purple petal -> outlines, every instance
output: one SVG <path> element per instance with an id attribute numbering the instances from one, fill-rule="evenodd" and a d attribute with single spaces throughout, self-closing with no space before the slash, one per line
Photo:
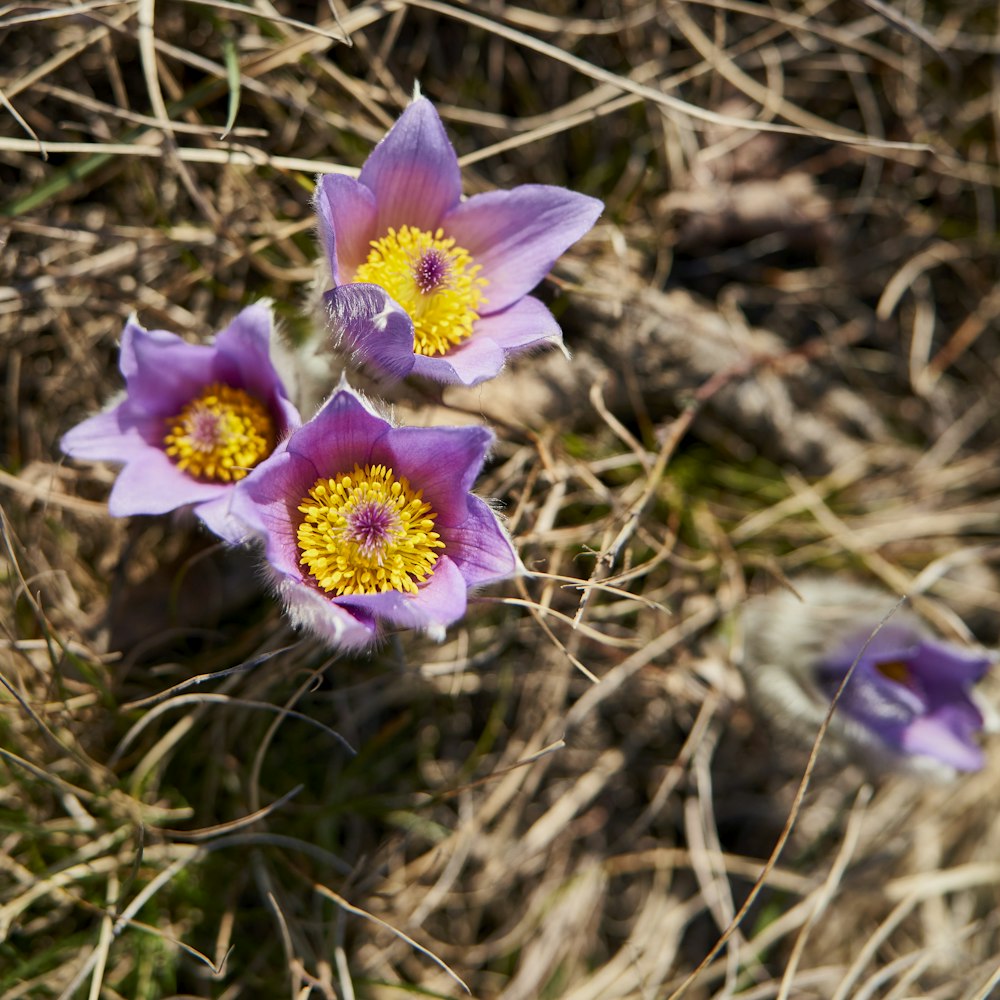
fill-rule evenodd
<path id="1" fill-rule="evenodd" d="M 349 352 L 354 363 L 368 366 L 394 379 L 401 379 L 411 372 L 414 365 L 414 329 L 410 317 L 380 286 L 367 283 L 353 283 L 338 286 L 325 294 L 324 299 L 334 340 L 338 347 Z"/>
<path id="2" fill-rule="evenodd" d="M 555 318 L 542 302 L 530 296 L 526 296 L 500 312 L 492 312 L 476 321 L 473 336 L 491 340 L 509 354 L 533 347 L 549 344 L 562 344 L 562 332 Z"/>
<path id="3" fill-rule="evenodd" d="M 287 448 L 290 453 L 298 455 L 312 463 L 320 476 L 332 477 L 339 474 L 352 471 L 355 464 L 365 465 L 379 442 L 391 428 L 391 424 L 371 411 L 357 394 L 348 388 L 340 388 L 321 408 L 314 418 L 305 424 L 288 439 Z"/>
<path id="4" fill-rule="evenodd" d="M 549 310 L 537 299 L 527 296 L 502 311 L 482 317 L 475 322 L 472 337 L 442 356 L 430 357 L 415 355 L 413 373 L 442 383 L 476 385 L 499 374 L 508 356 L 527 349 L 553 343 L 561 344 L 561 330 Z"/>
<path id="5" fill-rule="evenodd" d="M 268 401 L 277 389 L 284 395 L 282 383 L 272 364 L 270 350 L 273 322 L 271 310 L 264 305 L 253 305 L 242 310 L 229 325 L 215 337 L 214 348 L 216 353 L 211 372 L 202 375 L 206 383 L 217 380 L 249 392 L 262 401 Z"/>
<path id="6" fill-rule="evenodd" d="M 376 638 L 376 625 L 371 615 L 362 609 L 359 613 L 354 613 L 348 608 L 338 605 L 307 584 L 295 582 L 286 578 L 277 583 L 277 591 L 294 626 L 308 629 L 333 645 L 348 649 L 358 649 L 368 645 Z"/>
<path id="7" fill-rule="evenodd" d="M 914 673 L 925 681 L 935 680 L 941 682 L 949 681 L 956 684 L 971 684 L 980 680 L 989 668 L 992 659 L 981 650 L 962 648 L 950 643 L 928 639 L 922 640 L 909 661 Z"/>
<path id="8" fill-rule="evenodd" d="M 280 573 L 301 581 L 300 554 L 295 537 L 296 507 L 321 474 L 307 458 L 280 448 L 269 459 L 236 485 L 229 503 L 226 540 L 236 543 L 249 536 L 265 539 L 268 562 Z"/>
<path id="9" fill-rule="evenodd" d="M 886 741 L 895 742 L 902 727 L 926 712 L 927 706 L 924 698 L 907 687 L 885 677 L 868 660 L 862 659 L 842 694 L 839 704 L 839 709 L 874 731 Z M 820 682 L 828 696 L 832 696 L 839 686 L 843 674 L 839 670 L 821 675 Z"/>
<path id="10" fill-rule="evenodd" d="M 601 201 L 563 188 L 545 185 L 524 185 L 508 191 L 491 192 L 471 197 L 454 208 L 441 223 L 448 235 L 469 252 L 489 283 L 485 291 L 491 313 L 505 308 L 532 290 L 549 271 L 557 258 L 592 227 L 603 209 Z"/>
<path id="11" fill-rule="evenodd" d="M 225 492 L 211 500 L 197 504 L 194 508 L 194 513 L 216 536 L 232 544 L 237 544 L 245 539 L 247 532 L 241 521 L 232 514 L 232 501 L 236 489 L 227 489 Z"/>
<path id="12" fill-rule="evenodd" d="M 345 596 L 336 598 L 336 603 L 386 620 L 399 627 L 439 630 L 461 618 L 467 607 L 467 585 L 461 573 L 448 556 L 443 555 L 436 562 L 431 577 L 413 593 L 390 591 L 374 594 Z"/>
<path id="13" fill-rule="evenodd" d="M 505 358 L 503 349 L 490 339 L 476 336 L 475 330 L 471 338 L 445 355 L 431 357 L 415 354 L 412 373 L 445 384 L 475 385 L 494 377 L 501 371 Z"/>
<path id="14" fill-rule="evenodd" d="M 447 545 L 446 551 L 458 566 L 469 587 L 481 585 L 510 577 L 517 572 L 518 562 L 511 540 L 501 525 L 495 512 L 480 498 L 469 495 L 467 509 L 468 516 L 463 524 L 440 532 Z"/>
<path id="15" fill-rule="evenodd" d="M 202 483 L 185 474 L 161 451 L 147 445 L 142 455 L 132 460 L 119 472 L 108 500 L 108 509 L 112 516 L 119 517 L 141 514 L 160 514 L 191 504 L 213 499 L 232 487 L 224 483 Z"/>
<path id="16" fill-rule="evenodd" d="M 342 175 L 332 174 L 322 177 L 318 184 L 315 201 L 320 236 L 330 265 L 333 283 L 337 285 L 350 280 L 356 270 L 367 258 L 372 240 L 376 239 L 376 198 L 367 187 L 355 180 Z"/>
<path id="17" fill-rule="evenodd" d="M 127 387 L 131 405 L 150 414 L 168 417 L 176 414 L 212 380 L 213 365 L 216 353 L 214 347 L 189 344 L 176 335 L 163 331 L 144 331 L 140 327 L 126 327 L 126 334 L 132 333 L 128 346 L 129 362 L 132 372 L 127 378 Z M 122 352 L 123 368 L 126 355 L 126 342 L 123 338 Z"/>
<path id="18" fill-rule="evenodd" d="M 373 151 L 361 170 L 359 181 L 374 193 L 377 204 L 376 233 L 381 236 L 391 227 L 410 225 L 425 230 L 435 230 L 444 214 L 459 202 L 461 195 L 461 181 L 457 158 L 438 115 L 432 104 L 423 97 L 411 103 Z"/>
<path id="19" fill-rule="evenodd" d="M 127 382 L 137 372 L 137 363 L 135 353 L 135 338 L 144 336 L 148 333 L 137 321 L 133 314 L 128 320 L 121 336 L 119 358 L 119 369 Z M 163 331 L 154 331 L 152 336 L 157 337 L 173 338 L 174 335 Z"/>
<path id="20" fill-rule="evenodd" d="M 915 720 L 903 733 L 901 744 L 903 751 L 912 754 L 921 754 L 941 761 L 961 771 L 976 771 L 981 769 L 985 763 L 983 751 L 971 742 L 963 727 L 956 727 L 946 715 L 942 716 L 926 716 Z"/>
<path id="21" fill-rule="evenodd" d="M 405 427 L 391 430 L 381 442 L 374 457 L 392 468 L 398 476 L 405 476 L 414 490 L 420 490 L 437 513 L 437 526 L 441 528 L 463 523 L 467 517 L 466 501 L 494 439 L 492 432 L 481 426 L 429 428 Z"/>
<path id="22" fill-rule="evenodd" d="M 128 420 L 127 403 L 123 402 L 112 409 L 89 418 L 67 432 L 60 441 L 60 447 L 65 454 L 81 460 L 126 462 L 143 454 L 150 446 L 135 424 Z"/>

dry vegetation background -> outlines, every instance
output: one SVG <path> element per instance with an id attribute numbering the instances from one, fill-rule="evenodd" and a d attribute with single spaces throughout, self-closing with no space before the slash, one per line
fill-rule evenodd
<path id="1" fill-rule="evenodd" d="M 536 1000 L 984 998 L 1000 987 L 1000 749 L 988 737 L 988 769 L 944 788 L 818 763 L 779 857 L 764 869 L 790 816 L 809 748 L 783 743 L 744 703 L 738 611 L 749 595 L 802 572 L 843 573 L 910 595 L 945 635 L 996 644 L 1000 630 L 996 535 L 1000 522 L 1000 372 L 997 209 L 1000 24 L 995 2 L 550 0 L 542 12 L 503 3 L 167 0 L 37 1 L 0 6 L 0 335 L 4 396 L 0 443 L 4 598 L 0 611 L 0 997 L 85 998 L 460 997 Z M 607 201 L 603 220 L 558 265 L 543 289 L 575 355 L 525 358 L 476 391 L 446 390 L 423 421 L 487 420 L 500 440 L 479 492 L 501 499 L 531 578 L 490 589 L 442 645 L 406 634 L 366 657 L 342 657 L 288 631 L 244 552 L 223 552 L 185 516 L 111 521 L 104 505 L 114 469 L 63 462 L 58 437 L 117 390 L 116 339 L 132 310 L 144 324 L 203 339 L 258 297 L 274 298 L 289 339 L 304 342 L 316 249 L 309 199 L 317 170 L 359 166 L 417 82 L 436 104 L 463 160 L 467 193 L 526 182 L 565 184 Z"/>

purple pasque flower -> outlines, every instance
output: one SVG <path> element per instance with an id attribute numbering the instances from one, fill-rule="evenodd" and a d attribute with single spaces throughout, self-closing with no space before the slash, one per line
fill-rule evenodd
<path id="1" fill-rule="evenodd" d="M 896 754 L 927 757 L 958 771 L 977 771 L 984 765 L 984 755 L 974 738 L 983 730 L 984 717 L 970 696 L 971 687 L 983 677 L 991 661 L 982 651 L 970 650 L 930 637 L 910 620 L 884 625 L 865 647 L 876 623 L 857 629 L 814 667 L 819 688 L 831 699 L 856 659 L 857 664 L 841 696 L 837 710 Z"/>
<path id="2" fill-rule="evenodd" d="M 216 533 L 224 536 L 232 487 L 275 450 L 280 440 L 301 422 L 270 359 L 272 316 L 269 306 L 257 303 L 242 310 L 228 327 L 218 333 L 211 345 L 194 345 L 165 330 L 146 330 L 130 318 L 122 334 L 119 365 L 126 384 L 125 398 L 109 409 L 80 423 L 61 438 L 62 451 L 76 459 L 123 462 L 108 501 L 111 515 L 159 514 L 192 504 L 196 515 Z"/>
<path id="3" fill-rule="evenodd" d="M 530 184 L 462 199 L 458 159 L 431 102 L 419 97 L 412 102 L 369 156 L 357 180 L 334 174 L 320 179 L 315 199 L 320 233 L 335 285 L 324 297 L 336 341 L 359 361 L 395 379 L 414 373 L 443 383 L 477 384 L 498 374 L 508 355 L 545 344 L 561 344 L 561 331 L 553 316 L 539 300 L 527 295 L 549 271 L 555 259 L 592 227 L 603 207 L 601 201 L 555 186 Z"/>
<path id="4" fill-rule="evenodd" d="M 292 433 L 269 460 L 236 486 L 231 510 L 248 537 L 262 539 L 278 592 L 294 623 L 312 630 L 333 644 L 352 648 L 366 645 L 376 637 L 378 623 L 422 629 L 437 637 L 465 613 L 468 589 L 513 575 L 520 566 L 511 543 L 492 508 L 470 492 L 494 437 L 485 427 L 396 427 L 372 411 L 344 382 L 313 418 Z"/>
<path id="5" fill-rule="evenodd" d="M 832 577 L 792 580 L 795 590 L 753 598 L 744 609 L 744 668 L 750 693 L 778 727 L 811 742 L 827 714 L 832 699 L 854 665 L 834 712 L 827 735 L 829 742 L 879 772 L 899 768 L 941 777 L 981 769 L 985 758 L 975 739 L 984 728 L 984 716 L 972 690 L 995 659 L 982 648 L 967 648 L 934 637 L 921 619 L 884 592 Z"/>

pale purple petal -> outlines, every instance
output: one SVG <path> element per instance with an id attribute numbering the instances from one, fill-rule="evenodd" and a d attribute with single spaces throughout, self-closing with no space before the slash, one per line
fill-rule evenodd
<path id="1" fill-rule="evenodd" d="M 476 321 L 474 336 L 491 340 L 499 346 L 509 355 L 525 349 L 553 344 L 562 344 L 562 332 L 553 315 L 542 302 L 532 296 L 526 296 L 500 312 L 492 312 Z"/>
<path id="2" fill-rule="evenodd" d="M 336 597 L 336 604 L 373 615 L 398 627 L 424 629 L 442 628 L 461 618 L 467 609 L 467 583 L 458 568 L 445 554 L 435 562 L 433 572 L 426 582 L 419 585 L 416 594 L 393 591 L 371 594 Z"/>
<path id="3" fill-rule="evenodd" d="M 414 327 L 409 315 L 379 286 L 367 283 L 353 283 L 338 286 L 325 294 L 324 298 L 335 343 L 358 363 L 367 364 L 391 378 L 400 379 L 410 373 L 414 365 Z"/>
<path id="4" fill-rule="evenodd" d="M 330 265 L 332 280 L 335 285 L 350 281 L 358 267 L 367 259 L 371 242 L 380 234 L 375 231 L 377 211 L 375 197 L 369 189 L 354 179 L 332 173 L 319 179 L 315 201 L 320 237 Z"/>
<path id="5" fill-rule="evenodd" d="M 133 315 L 127 321 L 120 340 L 119 369 L 127 382 L 137 372 L 137 362 L 135 354 L 135 339 L 150 333 L 141 326 Z M 167 339 L 171 339 L 175 336 L 165 331 L 151 331 L 152 336 Z"/>
<path id="6" fill-rule="evenodd" d="M 298 627 L 307 629 L 335 646 L 347 649 L 359 649 L 371 644 L 377 635 L 376 624 L 371 615 L 361 608 L 356 612 L 335 603 L 307 584 L 284 578 L 279 581 L 276 589 L 293 624 Z"/>
<path id="7" fill-rule="evenodd" d="M 109 514 L 120 517 L 142 514 L 160 514 L 191 504 L 213 499 L 229 487 L 225 484 L 200 482 L 186 475 L 162 451 L 148 446 L 141 455 L 127 463 L 118 474 L 108 500 Z"/>
<path id="8" fill-rule="evenodd" d="M 417 98 L 407 107 L 387 134 L 374 149 L 360 172 L 359 181 L 374 193 L 377 204 L 375 231 L 381 236 L 391 227 L 411 226 L 432 231 L 437 228 L 443 215 L 459 202 L 461 195 L 461 181 L 457 158 L 438 115 L 432 104 L 424 98 Z"/>
<path id="9" fill-rule="evenodd" d="M 270 308 L 260 303 L 245 308 L 234 318 L 233 322 L 216 336 L 214 344 L 215 355 L 212 365 L 210 381 L 219 381 L 245 390 L 273 410 L 279 398 L 286 398 L 285 390 L 271 360 L 270 347 L 273 330 L 273 315 Z"/>
<path id="10" fill-rule="evenodd" d="M 983 727 L 983 717 L 967 693 L 972 682 L 982 676 L 988 662 L 985 656 L 928 638 L 908 626 L 896 624 L 883 629 L 866 648 L 841 698 L 839 709 L 899 753 L 924 755 L 960 770 L 978 770 L 984 758 L 972 739 Z M 820 672 L 820 684 L 831 695 L 868 636 L 860 633 L 842 647 Z M 908 679 L 897 682 L 878 668 L 888 664 L 901 666 Z"/>
<path id="11" fill-rule="evenodd" d="M 61 451 L 79 460 L 125 462 L 137 457 L 149 448 L 149 444 L 132 422 L 128 421 L 122 403 L 112 409 L 88 418 L 62 436 L 60 443 Z"/>
<path id="12" fill-rule="evenodd" d="M 213 380 L 213 365 L 215 353 L 214 347 L 190 344 L 173 334 L 163 331 L 144 331 L 137 328 L 131 341 L 135 370 L 127 379 L 127 389 L 132 406 L 166 418 L 176 414 L 208 384 Z"/>
<path id="13" fill-rule="evenodd" d="M 562 344 L 561 330 L 549 310 L 537 299 L 527 296 L 502 311 L 482 317 L 475 322 L 472 336 L 442 356 L 429 357 L 418 355 L 414 358 L 413 373 L 446 384 L 476 385 L 495 376 L 500 372 L 508 357 L 521 351 L 552 344 Z"/>
<path id="14" fill-rule="evenodd" d="M 985 760 L 982 750 L 971 741 L 971 734 L 964 725 L 958 725 L 955 719 L 946 714 L 925 716 L 913 721 L 901 736 L 901 749 L 910 754 L 920 754 L 936 759 L 961 771 L 977 771 L 983 767 Z"/>
<path id="15" fill-rule="evenodd" d="M 490 313 L 505 308 L 532 290 L 550 270 L 556 259 L 592 227 L 603 209 L 603 204 L 598 200 L 563 188 L 546 185 L 523 185 L 508 191 L 496 191 L 473 196 L 453 209 L 440 223 L 447 234 L 470 253 L 475 262 L 482 267 L 481 276 L 490 281 L 485 290 Z"/>
<path id="16" fill-rule="evenodd" d="M 458 384 L 473 386 L 496 376 L 504 366 L 505 356 L 503 349 L 490 339 L 476 336 L 475 329 L 471 338 L 442 356 L 414 355 L 412 373 L 445 384 Z"/>
<path id="17" fill-rule="evenodd" d="M 518 567 L 517 557 L 509 536 L 501 526 L 495 512 L 479 497 L 468 496 L 467 517 L 460 525 L 446 527 L 441 534 L 447 545 L 446 551 L 457 564 L 468 586 L 472 587 L 507 578 L 515 574 Z"/>

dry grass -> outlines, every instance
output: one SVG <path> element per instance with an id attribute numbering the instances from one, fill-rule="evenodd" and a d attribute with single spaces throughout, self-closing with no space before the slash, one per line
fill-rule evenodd
<path id="1" fill-rule="evenodd" d="M 3 416 L 0 433 L 4 600 L 0 660 L 0 997 L 207 998 L 461 996 L 530 1000 L 985 998 L 1000 984 L 998 753 L 984 772 L 940 789 L 818 765 L 789 828 L 809 749 L 780 746 L 744 706 L 735 615 L 748 594 L 803 570 L 846 572 L 908 594 L 945 635 L 1000 638 L 1000 468 L 996 102 L 997 13 L 994 4 L 705 2 L 450 6 L 430 0 L 271 5 L 106 2 L 0 8 Z M 255 297 L 274 298 L 290 339 L 304 341 L 315 256 L 309 195 L 316 171 L 356 169 L 418 81 L 437 104 L 464 161 L 467 192 L 526 182 L 565 184 L 606 199 L 607 213 L 545 285 L 575 355 L 524 359 L 497 382 L 420 405 L 422 421 L 488 420 L 501 440 L 480 492 L 502 499 L 531 579 L 490 590 L 441 646 L 406 634 L 367 657 L 340 657 L 290 632 L 256 581 L 247 553 L 221 551 L 184 516 L 112 522 L 103 505 L 114 470 L 63 463 L 58 437 L 117 390 L 116 339 L 127 316 L 203 338 Z"/>

